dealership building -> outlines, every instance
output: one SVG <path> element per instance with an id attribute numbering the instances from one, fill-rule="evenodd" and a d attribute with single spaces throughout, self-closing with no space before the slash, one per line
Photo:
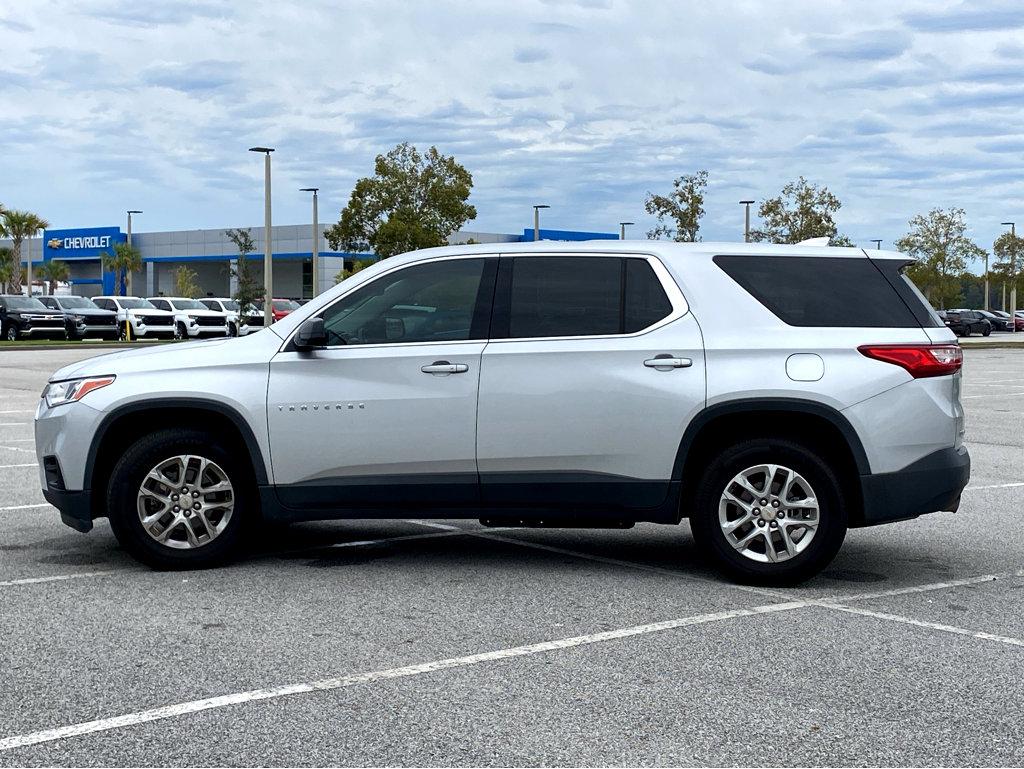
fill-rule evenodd
<path id="1" fill-rule="evenodd" d="M 132 275 L 132 293 L 143 296 L 174 295 L 174 271 L 185 264 L 195 272 L 200 296 L 232 296 L 237 288 L 231 274 L 238 256 L 237 246 L 227 237 L 228 228 L 159 232 L 134 232 L 130 240 L 142 255 L 142 270 Z M 22 245 L 22 264 L 31 258 L 34 270 L 44 261 L 61 260 L 68 264 L 72 294 L 86 296 L 115 293 L 115 274 L 102 268 L 101 254 L 112 253 L 114 244 L 127 241 L 128 235 L 118 227 L 90 227 L 86 228 L 46 230 L 42 238 L 27 239 Z M 313 297 L 312 228 L 310 224 L 273 226 L 272 233 L 273 291 L 275 297 L 305 299 Z M 377 258 L 372 254 L 334 251 L 326 248 L 324 232 L 328 225 L 320 225 L 318 248 L 319 285 L 322 290 L 333 285 L 339 272 L 356 260 Z M 518 234 L 459 231 L 448 238 L 451 244 L 473 242 L 486 244 L 533 240 L 534 232 L 531 227 Z M 570 241 L 618 238 L 617 234 L 541 229 L 540 236 L 543 240 Z M 263 282 L 264 227 L 250 227 L 249 231 L 256 249 L 246 257 L 254 276 Z M 38 277 L 34 272 L 37 293 L 41 293 Z M 0 240 L 0 246 L 9 246 L 11 242 Z"/>

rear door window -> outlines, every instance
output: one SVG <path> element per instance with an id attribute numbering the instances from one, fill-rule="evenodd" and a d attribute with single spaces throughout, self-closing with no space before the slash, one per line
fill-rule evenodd
<path id="1" fill-rule="evenodd" d="M 647 259 L 598 256 L 531 256 L 512 258 L 507 295 L 496 299 L 496 322 L 491 334 L 495 338 L 529 338 L 602 336 L 639 332 L 671 314 L 672 305 L 659 279 Z"/>
<path id="2" fill-rule="evenodd" d="M 923 308 L 916 314 L 908 303 L 909 298 L 919 302 L 907 285 L 903 283 L 904 298 L 896 287 L 896 280 L 904 281 L 898 270 L 891 281 L 875 263 L 867 258 L 774 256 L 754 255 L 719 255 L 714 258 L 715 263 L 764 306 L 788 325 L 804 327 L 853 327 L 914 328 L 923 325 L 917 314 L 927 320 L 930 313 Z"/>

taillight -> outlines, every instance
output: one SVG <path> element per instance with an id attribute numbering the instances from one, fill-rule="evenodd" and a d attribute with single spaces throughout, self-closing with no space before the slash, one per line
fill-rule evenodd
<path id="1" fill-rule="evenodd" d="M 867 357 L 901 366 L 915 378 L 933 377 L 953 374 L 961 369 L 963 357 L 961 347 L 956 344 L 944 344 L 940 345 L 862 345 L 857 350 Z"/>

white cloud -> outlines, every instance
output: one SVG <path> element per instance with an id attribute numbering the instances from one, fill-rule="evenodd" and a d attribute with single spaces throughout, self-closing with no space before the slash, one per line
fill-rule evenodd
<path id="1" fill-rule="evenodd" d="M 532 202 L 552 204 L 544 219 L 553 227 L 613 231 L 620 220 L 636 220 L 635 234 L 650 228 L 642 207 L 645 192 L 667 190 L 675 176 L 704 167 L 710 171 L 705 237 L 735 240 L 743 223 L 739 199 L 772 195 L 800 173 L 833 189 L 843 199 L 840 228 L 858 240 L 899 237 L 910 215 L 937 205 L 965 207 L 981 244 L 989 246 L 1002 220 L 1024 215 L 1024 186 L 1019 163 L 1024 100 L 1015 65 L 1022 54 L 1015 3 L 988 5 L 894 0 L 835 5 L 806 0 L 734 6 L 617 2 L 398 2 L 150 0 L 57 0 L 46 5 L 23 4 L 16 18 L 0 17 L 0 48 L 6 52 L 0 75 L 0 149 L 6 164 L 0 201 L 37 210 L 58 225 L 116 224 L 127 207 L 146 210 L 138 225 L 151 230 L 253 224 L 262 217 L 262 161 L 245 150 L 254 144 L 274 145 L 274 219 L 301 223 L 309 213 L 299 186 L 321 186 L 326 216 L 342 206 L 355 179 L 372 171 L 373 156 L 404 140 L 456 155 L 475 175 L 476 229 L 516 232 L 528 225 Z"/>

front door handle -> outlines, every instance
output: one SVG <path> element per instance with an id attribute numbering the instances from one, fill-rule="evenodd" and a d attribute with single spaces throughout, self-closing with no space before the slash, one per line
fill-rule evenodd
<path id="1" fill-rule="evenodd" d="M 674 357 L 668 354 L 660 354 L 652 358 L 644 361 L 645 366 L 651 368 L 655 368 L 656 370 L 667 371 L 674 368 L 686 368 L 692 366 L 692 359 Z"/>
<path id="2" fill-rule="evenodd" d="M 470 369 L 467 364 L 453 364 L 448 361 L 440 360 L 421 367 L 421 372 L 439 376 L 446 376 L 451 374 L 464 373 Z"/>

